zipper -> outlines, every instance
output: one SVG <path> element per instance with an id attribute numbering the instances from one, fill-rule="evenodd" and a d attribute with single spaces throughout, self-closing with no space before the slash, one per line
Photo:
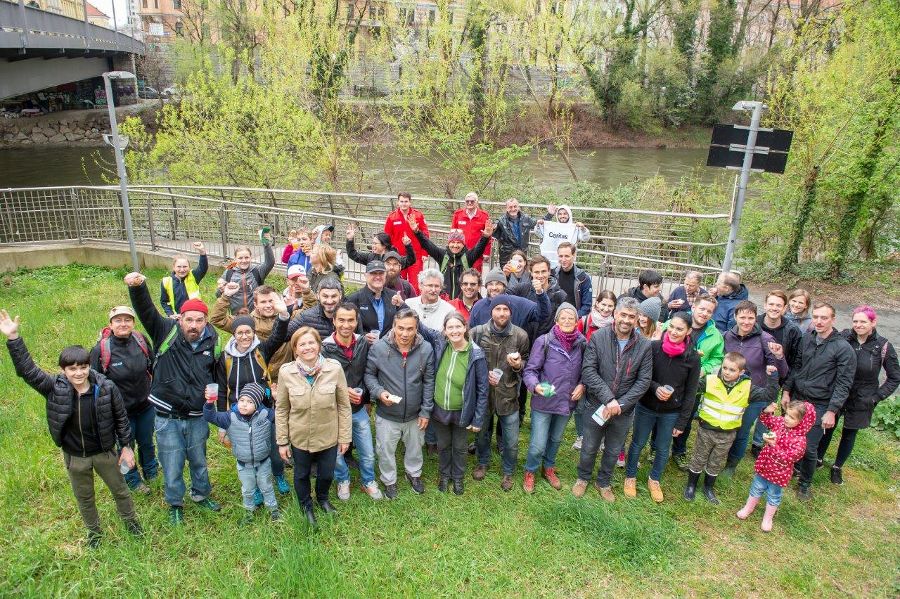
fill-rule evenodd
<path id="1" fill-rule="evenodd" d="M 255 457 L 253 449 L 252 433 L 253 427 L 252 423 L 252 419 L 248 423 L 248 438 L 250 447 L 251 459 L 251 463 L 255 464 Z"/>
<path id="2" fill-rule="evenodd" d="M 82 412 L 80 404 L 80 394 L 76 389 L 75 391 L 77 395 L 76 400 L 76 408 L 78 412 L 78 421 L 79 431 L 82 447 L 82 457 L 86 457 L 86 455 L 84 439 L 82 423 Z"/>

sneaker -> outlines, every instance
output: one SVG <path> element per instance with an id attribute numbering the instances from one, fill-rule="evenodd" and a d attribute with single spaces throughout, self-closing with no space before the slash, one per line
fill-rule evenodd
<path id="1" fill-rule="evenodd" d="M 636 478 L 631 477 L 624 480 L 623 491 L 624 495 L 629 498 L 636 498 L 637 494 L 636 485 Z"/>
<path id="2" fill-rule="evenodd" d="M 141 481 L 132 489 L 131 488 L 132 492 L 144 495 L 148 495 L 151 494 L 151 489 L 145 482 Z"/>
<path id="3" fill-rule="evenodd" d="M 183 524 L 183 506 L 171 506 L 169 512 L 169 520 L 171 525 L 175 526 L 179 526 Z"/>
<path id="4" fill-rule="evenodd" d="M 447 493 L 449 486 L 449 478 L 445 477 L 440 477 L 438 484 L 438 491 L 442 493 Z"/>
<path id="5" fill-rule="evenodd" d="M 582 447 L 583 440 L 583 436 L 577 436 L 575 441 L 572 446 L 572 449 L 575 450 L 580 451 Z"/>
<path id="6" fill-rule="evenodd" d="M 453 492 L 457 495 L 464 495 L 464 484 L 462 479 L 454 479 L 452 482 Z"/>
<path id="7" fill-rule="evenodd" d="M 679 470 L 683 472 L 687 471 L 688 462 L 686 454 L 674 454 L 671 459 L 674 464 Z"/>
<path id="8" fill-rule="evenodd" d="M 259 488 L 255 489 L 253 497 L 254 505 L 258 507 L 264 504 L 264 499 L 262 494 Z"/>
<path id="9" fill-rule="evenodd" d="M 279 522 L 283 520 L 281 513 L 279 509 L 275 508 L 270 511 L 270 515 L 271 521 L 275 522 Z"/>
<path id="10" fill-rule="evenodd" d="M 385 497 L 390 500 L 396 499 L 398 494 L 396 483 L 392 484 L 385 484 L 384 495 Z"/>
<path id="11" fill-rule="evenodd" d="M 416 494 L 423 494 L 425 491 L 425 487 L 423 482 L 420 477 L 414 477 L 407 473 L 406 477 L 411 486 L 413 490 Z"/>
<path id="12" fill-rule="evenodd" d="M 812 498 L 812 494 L 810 488 L 802 486 L 798 486 L 796 493 L 797 499 L 802 502 L 809 502 Z"/>
<path id="13" fill-rule="evenodd" d="M 506 492 L 510 491 L 513 486 L 513 479 L 511 475 L 503 475 L 501 483 L 501 489 Z"/>
<path id="14" fill-rule="evenodd" d="M 555 471 L 555 468 L 545 468 L 542 473 L 543 478 L 549 483 L 551 487 L 557 490 L 561 490 L 562 485 Z"/>
<path id="15" fill-rule="evenodd" d="M 832 483 L 838 485 L 843 485 L 842 471 L 841 467 L 836 466 L 832 466 L 831 471 L 830 478 Z"/>
<path id="16" fill-rule="evenodd" d="M 280 494 L 286 494 L 290 492 L 290 487 L 285 478 L 283 474 L 275 477 L 275 481 L 277 489 Z"/>
<path id="17" fill-rule="evenodd" d="M 626 464 L 626 457 L 624 452 L 621 452 L 618 457 L 617 459 L 616 466 L 620 468 L 624 468 Z M 638 469 L 640 466 L 640 462 L 638 462 Z"/>
<path id="18" fill-rule="evenodd" d="M 363 485 L 362 489 L 366 494 L 370 496 L 372 500 L 380 501 L 383 497 L 382 493 L 377 483 L 373 480 L 365 485 Z"/>
<path id="19" fill-rule="evenodd" d="M 350 499 L 350 481 L 349 480 L 345 481 L 339 481 L 337 484 L 337 498 L 343 501 L 346 501 Z"/>
<path id="20" fill-rule="evenodd" d="M 615 496 L 611 488 L 612 487 L 602 487 L 599 483 L 595 481 L 594 484 L 595 488 L 600 492 L 601 498 L 608 502 L 615 502 Z"/>
<path id="21" fill-rule="evenodd" d="M 247 526 L 253 523 L 254 515 L 254 511 L 245 509 L 241 517 L 239 518 L 238 523 L 241 526 Z"/>
<path id="22" fill-rule="evenodd" d="M 137 520 L 126 520 L 125 525 L 128 532 L 134 536 L 140 538 L 144 536 L 144 532 L 143 529 Z"/>
<path id="23" fill-rule="evenodd" d="M 664 501 L 664 495 L 661 489 L 659 481 L 656 481 L 652 479 L 648 479 L 648 486 L 652 500 L 657 503 L 660 503 Z"/>
<path id="24" fill-rule="evenodd" d="M 535 477 L 533 472 L 526 471 L 524 475 L 523 482 L 523 489 L 525 492 L 530 494 L 534 492 L 535 481 Z"/>
<path id="25" fill-rule="evenodd" d="M 588 483 L 581 479 L 577 479 L 572 488 L 572 493 L 576 498 L 580 498 L 584 496 Z"/>
<path id="26" fill-rule="evenodd" d="M 473 479 L 479 481 L 484 480 L 487 470 L 487 465 L 479 464 L 474 470 L 472 475 Z"/>
<path id="27" fill-rule="evenodd" d="M 821 469 L 824 465 L 824 460 L 820 459 L 817 459 L 816 462 L 816 469 Z"/>
<path id="28" fill-rule="evenodd" d="M 221 505 L 213 500 L 207 497 L 200 501 L 196 502 L 198 506 L 211 511 L 217 512 L 221 510 Z"/>

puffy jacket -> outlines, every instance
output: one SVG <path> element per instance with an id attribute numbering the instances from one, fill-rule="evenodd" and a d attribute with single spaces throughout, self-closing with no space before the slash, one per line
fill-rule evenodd
<path id="1" fill-rule="evenodd" d="M 549 317 L 551 305 L 548 293 L 535 295 L 536 301 L 517 296 L 503 293 L 510 305 L 511 311 L 511 322 L 525 331 L 529 335 L 529 340 L 537 338 L 537 328 Z M 485 298 L 476 302 L 470 313 L 469 324 L 473 327 L 491 322 L 491 312 L 493 308 L 492 298 Z"/>
<path id="2" fill-rule="evenodd" d="M 725 352 L 737 352 L 742 354 L 746 361 L 746 370 L 754 385 L 764 387 L 767 380 L 766 366 L 771 365 L 777 367 L 781 380 L 788 375 L 788 366 L 785 358 L 777 359 L 771 351 L 768 344 L 775 341 L 771 335 L 762 331 L 758 324 L 755 324 L 753 329 L 745 336 L 740 335 L 736 325 L 724 335 L 724 346 Z"/>
<path id="3" fill-rule="evenodd" d="M 867 428 L 870 424 L 872 414 L 877 404 L 895 392 L 900 384 L 900 367 L 895 347 L 882 337 L 874 329 L 864 344 L 859 344 L 855 332 L 851 329 L 842 333 L 856 354 L 856 371 L 853 383 L 847 400 L 843 407 L 845 428 L 858 429 Z M 882 367 L 887 375 L 884 383 L 879 385 L 879 377 Z"/>
<path id="4" fill-rule="evenodd" d="M 420 418 L 429 418 L 434 405 L 435 373 L 435 360 L 432 345 L 426 341 L 421 334 L 417 334 L 412 346 L 406 357 L 403 356 L 394 339 L 393 330 L 374 343 L 370 348 L 364 380 L 371 396 L 376 403 L 376 411 L 377 415 L 388 420 L 403 423 Z M 378 400 L 384 390 L 403 399 L 397 404 L 386 404 Z"/>
<path id="5" fill-rule="evenodd" d="M 374 294 L 368 286 L 364 286 L 346 299 L 359 308 L 360 332 L 365 333 L 379 329 L 377 312 L 374 307 Z M 385 336 L 393 327 L 394 316 L 400 308 L 393 305 L 392 298 L 397 292 L 386 287 L 382 292 L 382 297 L 384 313 L 383 325 L 381 329 L 381 337 Z"/>
<path id="6" fill-rule="evenodd" d="M 518 219 L 519 223 L 521 241 L 517 241 L 512 222 L 508 214 L 504 213 L 497 221 L 497 225 L 492 235 L 498 241 L 499 247 L 498 252 L 501 266 L 507 263 L 511 257 L 513 251 L 518 249 L 528 253 L 529 249 L 530 234 L 537 224 L 536 220 L 530 216 L 520 211 Z"/>
<path id="7" fill-rule="evenodd" d="M 544 317 L 536 326 L 534 330 L 534 338 L 550 331 L 555 323 L 555 315 L 556 311 L 562 303 L 566 301 L 566 295 L 564 291 L 560 289 L 554 278 L 550 277 L 548 289 L 539 295 L 535 292 L 531 281 L 521 283 L 508 287 L 507 294 L 514 295 L 528 299 L 538 304 L 543 301 L 541 296 L 546 296 L 549 301 L 549 309 Z"/>
<path id="8" fill-rule="evenodd" d="M 289 320 L 276 317 L 276 323 L 271 335 L 263 342 L 257 337 L 246 352 L 238 351 L 233 337 L 229 340 L 218 359 L 216 369 L 216 374 L 219 390 L 217 407 L 219 411 L 226 411 L 237 402 L 239 390 L 252 381 L 258 383 L 267 391 L 265 406 L 271 408 L 270 385 L 272 381 L 270 361 L 274 353 L 284 345 Z"/>
<path id="9" fill-rule="evenodd" d="M 214 408 L 212 403 L 206 403 L 203 410 L 204 416 L 207 421 L 225 430 L 232 444 L 232 453 L 240 464 L 259 464 L 269 458 L 271 449 L 271 437 L 274 424 L 274 413 L 271 409 L 261 406 L 248 418 L 243 416 L 236 411 L 236 407 L 224 412 L 217 412 Z"/>
<path id="10" fill-rule="evenodd" d="M 679 430 L 684 430 L 693 413 L 701 370 L 699 355 L 690 344 L 682 355 L 671 357 L 662 350 L 663 340 L 651 341 L 651 350 L 653 365 L 650 385 L 640 401 L 641 405 L 650 410 L 660 413 L 680 412 L 675 428 Z M 657 388 L 670 385 L 675 390 L 668 401 L 661 401 L 656 395 Z"/>
<path id="11" fill-rule="evenodd" d="M 16 373 L 20 377 L 36 391 L 45 397 L 48 427 L 54 443 L 70 454 L 80 454 L 78 447 L 67 446 L 64 442 L 64 432 L 75 412 L 77 394 L 63 373 L 52 375 L 43 371 L 35 364 L 28 351 L 23 339 L 20 337 L 13 340 L 8 340 L 7 345 Z M 89 376 L 89 382 L 94 390 L 95 396 L 92 408 L 95 429 L 99 438 L 100 447 L 104 451 L 111 451 L 118 444 L 120 448 L 128 445 L 133 441 L 127 413 L 120 392 L 113 382 L 98 372 L 91 370 Z"/>
<path id="12" fill-rule="evenodd" d="M 206 385 L 215 381 L 216 350 L 218 337 L 214 327 L 208 324 L 203 332 L 196 349 L 187 341 L 175 320 L 162 316 L 154 306 L 146 284 L 128 288 L 132 304 L 141 322 L 151 338 L 157 352 L 154 367 L 154 376 L 151 386 L 149 399 L 159 413 L 166 414 L 173 413 L 182 417 L 201 417 Z M 160 348 L 174 327 L 178 328 L 166 351 L 160 355 Z"/>
<path id="13" fill-rule="evenodd" d="M 838 331 L 834 330 L 820 345 L 816 343 L 817 333 L 813 331 L 805 334 L 801 341 L 797 362 L 797 368 L 790 372 L 783 387 L 793 395 L 797 395 L 791 399 L 801 399 L 817 404 L 827 404 L 827 410 L 838 414 L 848 398 L 855 376 L 857 365 L 856 353 L 844 337 Z"/>
<path id="14" fill-rule="evenodd" d="M 623 414 L 628 414 L 647 390 L 652 380 L 653 369 L 651 349 L 651 342 L 634 330 L 621 353 L 613 327 L 606 327 L 593 334 L 586 348 L 582 370 L 582 382 L 586 386 L 585 406 L 592 411 L 615 400 L 619 403 Z"/>
<path id="15" fill-rule="evenodd" d="M 717 297 L 717 305 L 713 315 L 713 320 L 717 328 L 724 334 L 735 325 L 734 314 L 734 308 L 740 302 L 749 298 L 749 291 L 745 285 L 740 284 L 739 289 L 730 294 L 725 296 L 721 295 Z"/>
<path id="16" fill-rule="evenodd" d="M 587 316 L 590 313 L 593 301 L 592 292 L 592 283 L 590 275 L 585 271 L 576 265 L 573 265 L 574 270 L 575 288 L 575 295 L 573 304 L 579 317 Z M 558 280 L 561 267 L 558 266 L 551 271 L 552 276 Z"/>
<path id="17" fill-rule="evenodd" d="M 178 277 L 173 270 L 170 274 L 174 302 L 172 302 L 167 290 L 164 280 L 160 284 L 160 303 L 165 313 L 170 316 L 179 312 L 183 303 L 189 299 L 189 294 L 185 280 Z M 198 265 L 187 275 L 193 277 L 193 283 L 199 284 L 207 272 L 208 268 L 208 259 L 205 254 L 201 254 L 198 259 Z"/>
<path id="18" fill-rule="evenodd" d="M 521 328 L 510 323 L 502 334 L 494 331 L 492 322 L 471 328 L 470 337 L 485 353 L 488 369 L 500 368 L 503 373 L 497 386 L 489 386 L 489 410 L 501 416 L 509 415 L 519 410 L 518 402 L 524 367 L 518 371 L 513 370 L 506 361 L 509 353 L 519 352 L 524 366 L 528 361 L 531 347 L 527 333 Z"/>
<path id="19" fill-rule="evenodd" d="M 334 332 L 334 327 L 333 320 L 326 315 L 321 305 L 317 305 L 302 311 L 299 316 L 292 318 L 288 326 L 287 335 L 288 342 L 296 331 L 305 326 L 311 327 L 317 331 L 322 339 L 330 335 Z"/>
<path id="20" fill-rule="evenodd" d="M 469 352 L 469 357 L 463 389 L 463 404 L 459 418 L 458 426 L 463 427 L 473 426 L 480 429 L 484 425 L 487 411 L 489 382 L 487 362 L 484 350 L 476 344 L 472 343 Z M 435 337 L 434 352 L 435 356 L 434 363 L 435 374 L 449 344 L 443 336 Z"/>
<path id="21" fill-rule="evenodd" d="M 346 241 L 346 252 L 350 260 L 366 266 L 373 261 L 378 260 L 383 262 L 385 254 L 378 254 L 374 252 L 360 252 L 355 249 L 355 242 L 352 238 Z M 410 243 L 404 246 L 405 255 L 401 255 L 400 266 L 401 270 L 408 268 L 411 265 L 416 263 L 416 257 L 414 248 Z"/>
<path id="22" fill-rule="evenodd" d="M 335 335 L 333 334 L 322 341 L 322 356 L 332 359 L 340 364 L 344 372 L 348 388 L 363 388 L 362 401 L 358 404 L 351 403 L 352 412 L 355 413 L 364 408 L 365 404 L 370 402 L 370 398 L 364 382 L 364 377 L 369 351 L 369 344 L 362 335 L 354 335 L 352 358 L 348 359 L 335 340 Z"/>
<path id="23" fill-rule="evenodd" d="M 775 446 L 765 443 L 755 463 L 755 471 L 761 476 L 767 480 L 782 487 L 787 487 L 790 482 L 794 464 L 802 458 L 805 452 L 807 441 L 806 436 L 816 421 L 816 414 L 814 406 L 807 402 L 805 413 L 801 421 L 793 428 L 786 428 L 783 417 L 777 417 L 764 412 L 760 416 L 760 421 L 772 432 L 776 434 L 776 441 Z"/>
<path id="24" fill-rule="evenodd" d="M 295 361 L 284 364 L 280 373 L 275 412 L 276 432 L 276 441 L 279 446 L 291 445 L 299 449 L 310 452 L 322 451 L 340 444 L 350 444 L 352 437 L 352 419 L 345 375 L 339 363 L 330 359 L 325 359 L 321 370 L 311 385 L 300 371 Z"/>
<path id="25" fill-rule="evenodd" d="M 266 278 L 274 266 L 275 262 L 273 250 L 270 243 L 266 242 L 263 245 L 263 262 L 246 270 L 241 270 L 237 268 L 228 268 L 221 277 L 228 283 L 239 283 L 240 289 L 229 300 L 232 313 L 236 313 L 240 310 L 246 309 L 248 313 L 253 310 L 255 301 L 253 295 L 254 290 L 263 284 Z M 216 293 L 217 298 L 222 295 L 219 289 Z"/>
<path id="26" fill-rule="evenodd" d="M 444 276 L 444 292 L 453 300 L 461 294 L 460 278 L 464 270 L 474 267 L 477 261 L 481 259 L 490 238 L 482 235 L 478 241 L 472 249 L 464 249 L 457 253 L 451 252 L 449 248 L 441 249 L 431 241 L 429 237 L 420 231 L 416 231 L 416 236 L 423 249 L 438 263 L 438 267 Z"/>
<path id="27" fill-rule="evenodd" d="M 531 398 L 531 408 L 540 412 L 563 415 L 571 414 L 576 403 L 572 398 L 573 391 L 582 381 L 577 366 L 583 359 L 585 348 L 585 341 L 583 335 L 579 334 L 570 351 L 566 352 L 552 331 L 539 337 L 533 344 L 523 376 L 524 384 L 533 394 Z M 555 386 L 555 393 L 550 397 L 534 394 L 534 387 L 541 382 L 549 382 Z"/>

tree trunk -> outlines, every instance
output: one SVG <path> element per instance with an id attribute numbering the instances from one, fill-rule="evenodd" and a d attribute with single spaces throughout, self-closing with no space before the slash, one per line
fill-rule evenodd
<path id="1" fill-rule="evenodd" d="M 817 182 L 819 174 L 819 165 L 812 167 L 807 174 L 804 182 L 802 199 L 791 233 L 790 240 L 778 270 L 783 273 L 789 273 L 799 261 L 799 250 L 804 238 L 805 230 L 811 212 L 816 202 Z"/>

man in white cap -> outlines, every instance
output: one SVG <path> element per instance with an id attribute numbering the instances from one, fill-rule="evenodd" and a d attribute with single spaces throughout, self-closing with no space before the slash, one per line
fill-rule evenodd
<path id="1" fill-rule="evenodd" d="M 452 217 L 451 229 L 458 229 L 463 231 L 465 247 L 472 250 L 482 237 L 482 232 L 490 218 L 489 214 L 484 210 L 480 208 L 478 195 L 474 192 L 469 192 L 464 198 L 464 207 L 456 210 Z M 471 264 L 471 268 L 481 271 L 482 259 L 490 259 L 491 244 L 490 237 L 483 251 L 483 255 Z"/>

